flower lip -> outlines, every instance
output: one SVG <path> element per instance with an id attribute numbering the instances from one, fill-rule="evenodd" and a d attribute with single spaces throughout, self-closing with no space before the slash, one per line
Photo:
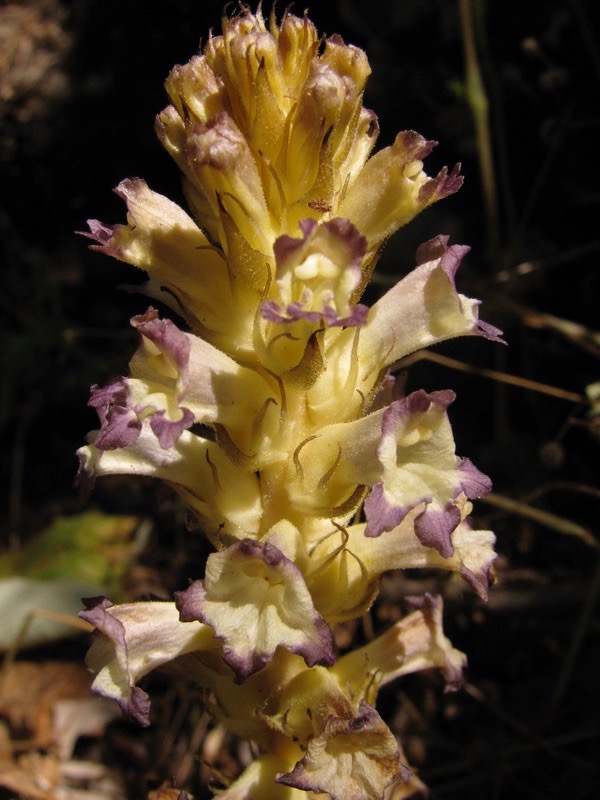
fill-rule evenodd
<path id="1" fill-rule="evenodd" d="M 172 361 L 181 384 L 180 397 L 186 391 L 188 379 L 188 369 L 191 346 L 188 337 L 168 319 L 160 319 L 157 310 L 150 306 L 144 314 L 135 316 L 131 320 L 131 325 L 144 337 L 154 344 L 168 360 Z"/>
<path id="2" fill-rule="evenodd" d="M 121 377 L 101 388 L 96 385 L 92 387 L 88 405 L 96 409 L 101 423 L 101 428 L 94 441 L 95 446 L 101 450 L 111 450 L 126 447 L 134 443 L 139 436 L 142 424 L 132 405 L 127 378 Z"/>
<path id="3" fill-rule="evenodd" d="M 367 305 L 357 304 L 351 308 L 351 313 L 345 317 L 340 317 L 334 308 L 324 304 L 321 311 L 305 311 L 302 302 L 291 303 L 283 310 L 275 301 L 264 301 L 261 307 L 261 315 L 266 321 L 283 324 L 304 320 L 311 323 L 317 323 L 323 319 L 331 327 L 354 327 L 361 326 L 366 323 L 369 309 Z"/>
<path id="4" fill-rule="evenodd" d="M 443 509 L 435 510 L 426 508 L 415 520 L 415 533 L 421 544 L 426 547 L 431 547 L 435 549 L 445 558 L 450 558 L 454 553 L 451 535 L 461 522 L 461 510 L 450 501 Z"/>
<path id="5" fill-rule="evenodd" d="M 180 415 L 176 420 L 169 419 L 164 409 L 160 409 L 133 400 L 129 379 L 121 377 L 104 387 L 93 386 L 88 404 L 96 409 L 101 423 L 100 430 L 94 440 L 95 447 L 103 451 L 124 448 L 134 444 L 141 433 L 144 415 L 150 414 L 150 426 L 163 450 L 168 450 L 194 421 L 194 415 L 190 409 L 178 406 Z M 175 377 L 178 385 L 178 400 L 182 398 L 188 386 L 188 368 L 190 352 L 190 340 L 171 321 L 159 319 L 157 311 L 151 307 L 145 314 L 132 317 L 131 324 L 157 351 L 153 358 L 163 360 L 163 370 L 171 377 Z"/>
<path id="6" fill-rule="evenodd" d="M 451 535 L 461 522 L 461 499 L 480 497 L 491 490 L 491 481 L 469 461 L 456 456 L 446 410 L 456 397 L 452 391 L 441 391 L 428 394 L 421 389 L 400 400 L 396 400 L 382 413 L 381 438 L 377 448 L 377 455 L 382 466 L 382 481 L 374 485 L 364 504 L 367 523 L 365 534 L 368 538 L 377 536 L 398 526 L 411 510 L 423 506 L 415 520 L 415 533 L 423 546 L 435 548 L 444 558 L 450 558 L 454 553 Z"/>
<path id="7" fill-rule="evenodd" d="M 428 204 L 449 196 L 457 192 L 462 187 L 464 180 L 463 176 L 460 174 L 461 164 L 457 163 L 449 173 L 447 167 L 443 167 L 436 177 L 421 186 L 418 197 L 420 202 Z"/>
<path id="8" fill-rule="evenodd" d="M 129 685 L 123 696 L 116 698 L 125 715 L 145 728 L 150 725 L 150 701 L 148 695 L 140 688 L 135 685 L 128 666 L 128 649 L 125 627 L 121 621 L 109 613 L 107 609 L 112 608 L 112 603 L 105 597 L 95 597 L 93 598 L 84 598 L 83 602 L 87 610 L 79 612 L 79 616 L 95 627 L 98 632 L 114 643 L 118 661 L 124 672 Z"/>
<path id="9" fill-rule="evenodd" d="M 223 644 L 223 658 L 236 674 L 236 681 L 241 682 L 250 675 L 264 667 L 273 657 L 278 646 L 303 657 L 308 666 L 319 664 L 331 666 L 334 662 L 332 633 L 326 622 L 316 610 L 301 573 L 297 566 L 272 543 L 243 539 L 225 550 L 211 555 L 207 561 L 205 580 L 193 582 L 187 590 L 176 593 L 175 598 L 182 622 L 197 620 L 211 626 Z"/>
<path id="10" fill-rule="evenodd" d="M 187 408 L 181 408 L 182 415 L 179 420 L 169 420 L 164 409 L 155 412 L 150 418 L 150 426 L 160 445 L 163 450 L 167 450 L 171 448 L 180 437 L 184 430 L 188 429 L 193 425 L 195 418 L 191 410 Z"/>
<path id="11" fill-rule="evenodd" d="M 454 649 L 443 633 L 442 617 L 443 609 L 443 600 L 441 596 L 426 593 L 421 596 L 409 596 L 405 598 L 412 607 L 422 612 L 425 623 L 431 634 L 432 649 L 439 659 L 439 666 L 446 682 L 445 692 L 457 691 L 463 683 L 463 671 L 466 664 L 466 657 L 461 652 Z"/>
<path id="12" fill-rule="evenodd" d="M 273 288 L 276 293 L 276 300 L 272 297 L 264 301 L 261 307 L 261 314 L 266 321 L 284 324 L 303 320 L 312 324 L 324 321 L 330 326 L 362 326 L 367 322 L 368 307 L 360 304 L 351 305 L 351 298 L 360 285 L 362 274 L 361 268 L 367 245 L 366 240 L 348 219 L 336 218 L 319 225 L 313 218 L 300 221 L 301 239 L 283 235 L 276 240 L 273 248 L 276 264 L 276 274 Z"/>
<path id="13" fill-rule="evenodd" d="M 143 601 L 122 605 L 114 605 L 105 597 L 95 597 L 83 601 L 87 608 L 78 615 L 96 628 L 86 662 L 96 675 L 91 688 L 94 693 L 116 701 L 128 717 L 143 726 L 150 725 L 149 712 L 150 703 L 147 694 L 136 685 L 140 679 L 154 669 L 170 662 L 182 655 L 199 651 L 215 651 L 210 628 L 199 623 L 184 624 L 179 621 L 177 610 L 172 602 Z"/>
<path id="14" fill-rule="evenodd" d="M 455 292 L 455 275 L 465 255 L 471 251 L 470 245 L 448 245 L 449 236 L 440 234 L 421 244 L 415 252 L 417 266 L 440 259 L 439 266 L 446 274 Z M 502 337 L 502 331 L 489 323 L 476 318 L 473 327 L 473 332 L 498 343 L 507 344 Z"/>

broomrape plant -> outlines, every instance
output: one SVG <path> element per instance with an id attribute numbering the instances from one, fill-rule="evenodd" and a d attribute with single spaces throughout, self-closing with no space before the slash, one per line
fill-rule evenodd
<path id="1" fill-rule="evenodd" d="M 458 573 L 484 598 L 495 554 L 493 533 L 470 528 L 471 499 L 490 491 L 490 481 L 468 459 L 457 457 L 447 411 L 455 396 L 449 391 L 404 393 L 402 381 L 390 375 L 396 361 L 416 350 L 458 335 L 479 335 L 498 341 L 500 332 L 477 318 L 478 302 L 456 292 L 454 275 L 468 249 L 440 235 L 418 248 L 415 268 L 370 308 L 359 301 L 386 238 L 430 205 L 460 189 L 459 168 L 428 177 L 421 162 L 436 144 L 411 131 L 399 133 L 393 145 L 371 155 L 378 131 L 376 115 L 361 106 L 369 68 L 365 53 L 334 36 L 323 41 L 308 18 L 285 13 L 280 23 L 244 8 L 186 64 L 174 68 L 165 83 L 171 102 L 157 118 L 157 134 L 183 174 L 189 213 L 136 178 L 123 181 L 115 191 L 127 204 L 127 223 L 112 226 L 89 220 L 93 248 L 143 269 L 150 277 L 140 290 L 185 319 L 184 331 L 152 307 L 130 321 L 139 334 L 139 346 L 130 363 L 130 374 L 92 392 L 90 401 L 101 423 L 79 452 L 82 482 L 120 472 L 165 480 L 189 506 L 214 548 L 205 565 L 205 577 L 175 595 L 175 602 L 137 602 L 120 606 L 95 598 L 81 615 L 98 629 L 88 656 L 96 692 L 115 699 L 130 718 L 149 725 L 149 698 L 136 683 L 151 670 L 174 660 L 198 684 L 216 721 L 254 744 L 257 757 L 219 797 L 298 800 L 325 792 L 335 800 L 407 796 L 413 784 L 398 743 L 374 707 L 379 688 L 403 674 L 434 667 L 441 671 L 450 689 L 459 685 L 465 658 L 443 635 L 441 598 L 413 598 L 414 611 L 366 646 L 336 658 L 331 627 L 364 614 L 376 598 L 380 576 L 388 570 L 435 567 Z"/>

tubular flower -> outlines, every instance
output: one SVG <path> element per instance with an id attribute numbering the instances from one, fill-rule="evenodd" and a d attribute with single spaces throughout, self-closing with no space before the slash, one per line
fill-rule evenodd
<path id="1" fill-rule="evenodd" d="M 370 308 L 359 301 L 383 241 L 427 206 L 460 188 L 458 169 L 428 178 L 421 162 L 435 144 L 410 131 L 399 134 L 393 145 L 371 156 L 377 133 L 376 116 L 362 107 L 362 94 L 370 69 L 364 52 L 334 36 L 321 42 L 311 21 L 286 12 L 280 24 L 244 9 L 186 65 L 175 67 L 166 82 L 171 104 L 157 117 L 158 136 L 182 172 L 189 213 L 136 178 L 123 181 L 115 191 L 127 202 L 127 224 L 88 223 L 93 248 L 145 270 L 149 279 L 139 289 L 180 315 L 184 330 L 152 308 L 131 320 L 140 340 L 126 375 L 91 391 L 100 424 L 80 450 L 80 479 L 90 486 L 98 476 L 121 473 L 161 478 L 181 496 L 214 546 L 203 577 L 176 594 L 174 603 L 138 603 L 115 607 L 103 598 L 82 614 L 99 631 L 89 655 L 96 691 L 114 698 L 130 716 L 148 725 L 150 702 L 136 681 L 152 669 L 174 661 L 202 687 L 213 717 L 235 734 L 254 741 L 261 754 L 220 797 L 230 800 L 263 796 L 293 800 L 323 792 L 335 800 L 408 796 L 411 779 L 399 745 L 375 709 L 378 687 L 414 670 L 438 668 L 451 689 L 458 687 L 465 659 L 443 635 L 441 599 L 414 600 L 415 611 L 365 648 L 336 659 L 331 625 L 362 615 L 376 599 L 381 574 L 396 569 L 435 568 L 457 573 L 485 598 L 495 557 L 493 534 L 470 527 L 471 500 L 489 492 L 491 483 L 468 459 L 457 456 L 447 411 L 455 396 L 449 391 L 406 393 L 389 371 L 407 354 L 452 337 L 474 334 L 501 342 L 499 331 L 478 319 L 478 302 L 457 292 L 454 276 L 468 250 L 439 235 L 419 248 L 413 269 Z"/>

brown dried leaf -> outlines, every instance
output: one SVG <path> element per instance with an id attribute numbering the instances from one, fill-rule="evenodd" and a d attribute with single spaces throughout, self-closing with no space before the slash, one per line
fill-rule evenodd
<path id="1" fill-rule="evenodd" d="M 39 663 L 20 661 L 6 665 L 0 681 L 0 715 L 6 720 L 12 731 L 13 739 L 29 739 L 36 747 L 47 748 L 56 742 L 54 718 L 54 709 L 57 703 L 66 700 L 88 700 L 91 677 L 83 665 L 72 663 L 55 661 Z"/>

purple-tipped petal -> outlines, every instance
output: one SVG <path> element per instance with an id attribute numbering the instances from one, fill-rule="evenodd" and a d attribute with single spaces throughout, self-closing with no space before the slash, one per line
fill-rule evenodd
<path id="1" fill-rule="evenodd" d="M 107 611 L 113 604 L 105 597 L 97 597 L 82 600 L 89 610 L 79 612 L 79 616 L 94 626 L 97 631 L 111 641 L 117 653 L 117 659 L 123 668 L 128 683 L 123 696 L 115 698 L 126 716 L 133 721 L 144 727 L 150 726 L 149 712 L 150 708 L 150 701 L 148 695 L 141 689 L 134 685 L 128 666 L 128 650 L 125 627 L 122 622 Z"/>
<path id="2" fill-rule="evenodd" d="M 195 420 L 193 413 L 188 408 L 179 408 L 182 413 L 181 419 L 175 421 L 168 419 L 164 410 L 161 410 L 153 414 L 150 419 L 150 427 L 157 438 L 162 449 L 167 450 L 171 448 L 179 438 L 184 431 L 191 427 Z"/>
<path id="3" fill-rule="evenodd" d="M 435 548 L 444 558 L 450 558 L 454 552 L 451 535 L 461 521 L 461 513 L 459 508 L 450 503 L 445 509 L 439 510 L 426 509 L 416 518 L 414 527 L 417 537 L 423 546 Z"/>
<path id="4" fill-rule="evenodd" d="M 443 632 L 443 598 L 439 595 L 433 595 L 426 593 L 422 596 L 411 596 L 405 598 L 414 608 L 420 610 L 431 637 L 430 651 L 435 664 L 441 671 L 445 679 L 447 692 L 459 690 L 463 682 L 463 671 L 466 664 L 466 659 L 463 653 L 453 648 Z"/>
<path id="5" fill-rule="evenodd" d="M 132 405 L 128 383 L 126 378 L 121 377 L 104 387 L 93 386 L 88 404 L 96 409 L 101 423 L 101 428 L 94 441 L 95 446 L 101 450 L 111 450 L 126 447 L 134 443 L 139 436 L 142 424 Z"/>
<path id="6" fill-rule="evenodd" d="M 451 502 L 442 510 L 433 510 L 427 509 L 415 519 L 415 532 L 420 542 L 425 546 L 435 548 L 445 559 L 454 556 L 454 548 L 452 540 L 452 534 L 461 523 L 462 515 L 460 507 Z M 468 499 L 474 499 L 483 496 L 491 491 L 492 486 L 490 478 L 477 469 L 468 458 L 460 459 L 456 471 L 458 486 L 453 501 L 463 493 Z"/>
<path id="7" fill-rule="evenodd" d="M 375 537 L 398 526 L 410 511 L 423 504 L 427 506 L 417 518 L 416 529 L 424 544 L 440 548 L 445 552 L 451 553 L 450 532 L 460 523 L 460 512 L 451 503 L 462 488 L 457 479 L 451 493 L 440 506 L 440 476 L 447 485 L 449 477 L 444 474 L 456 471 L 454 446 L 445 411 L 455 398 L 454 393 L 448 390 L 430 393 L 420 390 L 393 402 L 383 413 L 381 428 L 382 436 L 376 452 L 382 464 L 383 481 L 374 485 L 364 504 L 367 525 L 364 532 L 367 537 Z M 430 450 L 429 439 L 437 435 L 440 443 L 433 454 Z M 440 453 L 446 456 L 439 462 Z"/>
<path id="8" fill-rule="evenodd" d="M 156 309 L 151 307 L 142 315 L 134 316 L 131 320 L 131 324 L 142 335 L 154 343 L 161 353 L 171 360 L 181 377 L 183 389 L 187 386 L 188 367 L 191 347 L 188 337 L 169 319 L 160 319 Z"/>
<path id="9" fill-rule="evenodd" d="M 459 164 L 449 175 L 446 167 L 433 179 L 424 172 L 422 160 L 430 153 L 436 142 L 426 140 L 415 131 L 405 131 L 398 134 L 392 146 L 383 149 L 370 158 L 359 175 L 342 191 L 337 210 L 340 216 L 351 219 L 368 241 L 368 252 L 374 256 L 387 238 L 433 203 L 457 191 L 463 182 L 458 172 Z"/>
<path id="10" fill-rule="evenodd" d="M 488 598 L 488 587 L 494 582 L 494 574 L 493 565 L 497 555 L 493 549 L 494 535 L 488 531 L 473 531 L 469 521 L 464 520 L 453 536 L 456 551 L 460 559 L 459 573 L 485 602 Z"/>
<path id="11" fill-rule="evenodd" d="M 144 676 L 154 669 L 172 661 L 180 656 L 197 651 L 215 651 L 215 645 L 211 629 L 199 623 L 181 623 L 174 603 L 138 601 L 134 603 L 113 606 L 106 598 L 93 598 L 87 601 L 88 610 L 80 612 L 80 616 L 96 628 L 86 660 L 88 666 L 96 675 L 91 687 L 93 692 L 107 698 L 115 700 L 129 718 L 144 726 L 150 725 L 148 696 L 136 684 Z"/>
<path id="12" fill-rule="evenodd" d="M 460 481 L 462 489 L 469 499 L 473 499 L 481 497 L 489 493 L 492 489 L 492 483 L 490 478 L 475 467 L 475 465 L 467 458 L 462 458 L 460 462 L 458 470 L 459 470 Z"/>
<path id="13" fill-rule="evenodd" d="M 264 301 L 261 307 L 261 314 L 266 321 L 288 324 L 301 320 L 313 324 L 324 321 L 330 326 L 348 327 L 365 325 L 369 308 L 363 305 L 350 305 L 350 299 L 360 283 L 362 276 L 361 266 L 366 250 L 366 240 L 349 220 L 336 218 L 320 225 L 313 219 L 302 220 L 299 224 L 303 237 L 298 239 L 285 235 L 278 238 L 274 245 L 276 265 L 276 279 L 273 285 L 274 296 Z"/>
<path id="14" fill-rule="evenodd" d="M 463 185 L 464 179 L 460 174 L 461 164 L 457 163 L 449 174 L 447 167 L 443 167 L 436 177 L 424 183 L 419 192 L 419 201 L 424 204 L 428 205 L 432 203 L 456 193 Z"/>
<path id="15" fill-rule="evenodd" d="M 382 481 L 374 484 L 363 505 L 367 522 L 364 533 L 368 537 L 376 537 L 399 526 L 411 511 L 416 511 L 413 530 L 422 546 L 435 549 L 443 558 L 450 559 L 454 554 L 453 532 L 461 525 L 465 500 L 482 496 L 491 490 L 491 481 L 469 461 L 456 457 L 452 433 L 446 411 L 455 398 L 451 391 L 429 393 L 418 391 L 394 402 L 382 413 L 381 436 L 376 452 L 381 466 Z"/>
<path id="16" fill-rule="evenodd" d="M 340 684 L 358 688 L 364 680 L 365 664 L 371 673 L 378 675 L 378 683 L 382 687 L 403 676 L 430 669 L 440 670 L 446 681 L 446 691 L 452 691 L 460 686 L 466 661 L 464 654 L 454 648 L 443 632 L 443 602 L 441 596 L 426 595 L 405 598 L 416 610 L 404 617 L 362 648 L 347 653 L 339 658 L 333 670 Z"/>
<path id="17" fill-rule="evenodd" d="M 413 505 L 393 505 L 386 499 L 384 485 L 380 483 L 375 485 L 364 501 L 364 509 L 367 521 L 365 536 L 372 538 L 379 536 L 385 531 L 389 531 L 398 526 L 412 509 L 418 504 L 431 502 L 432 497 L 426 495 L 418 499 Z"/>
<path id="18" fill-rule="evenodd" d="M 479 335 L 495 341 L 501 341 L 501 331 L 478 319 L 479 301 L 460 294 L 455 286 L 455 276 L 462 259 L 469 250 L 468 246 L 448 245 L 448 237 L 440 235 L 420 246 L 416 255 L 418 266 L 375 303 L 370 310 L 369 319 L 361 331 L 359 346 L 359 360 L 365 388 L 369 387 L 372 374 L 379 374 L 382 368 L 393 364 L 411 353 L 442 341 L 462 335 Z"/>
<path id="19" fill-rule="evenodd" d="M 316 664 L 329 665 L 334 663 L 332 634 L 327 624 L 315 609 L 301 572 L 277 547 L 269 543 L 245 539 L 220 552 L 208 557 L 205 580 L 193 582 L 187 590 L 177 593 L 175 597 L 182 621 L 199 620 L 213 627 L 216 637 L 223 641 L 223 658 L 236 674 L 240 682 L 266 665 L 273 657 L 276 649 L 280 646 L 304 658 L 309 667 Z"/>
<path id="20" fill-rule="evenodd" d="M 416 253 L 416 262 L 417 266 L 434 261 L 439 259 L 439 266 L 446 273 L 454 291 L 459 299 L 459 307 L 463 307 L 460 297 L 456 292 L 455 281 L 455 275 L 465 255 L 472 249 L 465 245 L 448 245 L 449 237 L 445 235 L 439 235 L 418 246 Z M 502 344 L 507 344 L 502 337 L 502 331 L 494 326 L 475 317 L 473 321 L 472 333 Z"/>

